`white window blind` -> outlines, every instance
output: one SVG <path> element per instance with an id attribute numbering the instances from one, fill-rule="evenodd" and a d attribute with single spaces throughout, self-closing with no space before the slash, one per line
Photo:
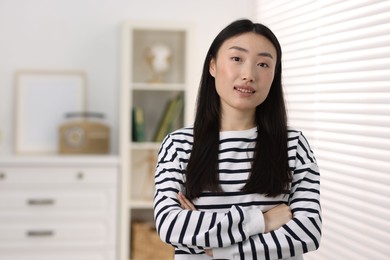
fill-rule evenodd
<path id="1" fill-rule="evenodd" d="M 321 198 L 323 213 L 323 235 L 320 249 L 307 255 L 305 259 L 325 260 L 390 259 L 390 1 L 351 0 L 347 1 L 322 0 L 312 1 L 302 0 L 298 1 L 282 0 L 271 1 L 265 0 L 257 0 L 256 13 L 257 21 L 268 25 L 280 39 L 283 51 L 284 82 L 290 125 L 304 133 L 308 139 L 317 158 L 321 172 Z"/>

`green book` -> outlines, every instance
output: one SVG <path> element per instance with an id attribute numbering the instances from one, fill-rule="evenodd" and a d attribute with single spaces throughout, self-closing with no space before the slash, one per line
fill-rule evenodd
<path id="1" fill-rule="evenodd" d="M 135 142 L 144 142 L 145 140 L 145 131 L 144 114 L 142 108 L 138 107 L 134 107 L 132 111 L 132 140 Z"/>
<path id="2" fill-rule="evenodd" d="M 179 127 L 178 123 L 183 112 L 184 102 L 184 93 L 180 93 L 176 98 L 176 101 L 174 110 L 171 118 L 170 121 L 169 127 L 167 132 L 166 135 L 171 132 L 175 130 L 176 130 L 177 127 Z"/>
<path id="3" fill-rule="evenodd" d="M 183 109 L 184 101 L 184 97 L 183 93 L 180 93 L 180 94 L 169 101 L 168 102 L 158 128 L 157 129 L 154 140 L 156 142 L 160 142 L 165 138 L 167 134 L 173 130 L 173 127 L 175 123 L 178 119 Z"/>

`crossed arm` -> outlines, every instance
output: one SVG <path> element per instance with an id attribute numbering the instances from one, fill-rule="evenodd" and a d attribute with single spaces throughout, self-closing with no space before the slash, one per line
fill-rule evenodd
<path id="1" fill-rule="evenodd" d="M 264 226 L 265 228 L 264 233 L 267 233 L 271 231 L 279 228 L 286 223 L 292 219 L 292 214 L 290 208 L 285 204 L 279 204 L 279 205 L 269 210 L 263 214 L 264 220 Z M 186 198 L 180 191 L 177 197 L 180 203 L 181 207 L 185 210 L 195 211 L 197 210 L 191 201 Z M 205 253 L 209 256 L 213 257 L 212 248 L 208 249 L 205 249 Z"/>

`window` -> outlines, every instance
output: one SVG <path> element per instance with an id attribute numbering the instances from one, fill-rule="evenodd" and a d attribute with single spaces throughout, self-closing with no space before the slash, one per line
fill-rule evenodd
<path id="1" fill-rule="evenodd" d="M 304 133 L 309 140 L 318 160 L 321 172 L 321 199 L 323 211 L 323 234 L 320 250 L 306 255 L 305 260 L 316 259 L 386 259 L 389 253 L 390 233 L 390 1 L 349 0 L 345 1 L 316 1 L 258 0 L 256 9 L 258 21 L 270 27 L 278 37 L 282 45 L 284 74 L 283 79 L 286 96 L 290 125 Z"/>

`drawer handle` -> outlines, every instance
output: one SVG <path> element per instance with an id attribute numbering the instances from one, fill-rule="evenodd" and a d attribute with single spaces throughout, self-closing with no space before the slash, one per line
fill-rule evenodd
<path id="1" fill-rule="evenodd" d="M 50 237 L 54 235 L 54 231 L 50 230 L 29 230 L 31 231 L 27 231 L 27 233 L 26 233 L 28 237 Z"/>
<path id="2" fill-rule="evenodd" d="M 4 180 L 5 179 L 6 175 L 4 172 L 0 172 L 0 180 Z"/>
<path id="3" fill-rule="evenodd" d="M 78 180 L 83 180 L 84 178 L 84 173 L 82 172 L 78 172 L 76 177 L 77 177 Z"/>
<path id="4" fill-rule="evenodd" d="M 45 206 L 54 205 L 55 201 L 52 199 L 29 199 L 27 202 L 28 205 L 35 206 Z"/>

